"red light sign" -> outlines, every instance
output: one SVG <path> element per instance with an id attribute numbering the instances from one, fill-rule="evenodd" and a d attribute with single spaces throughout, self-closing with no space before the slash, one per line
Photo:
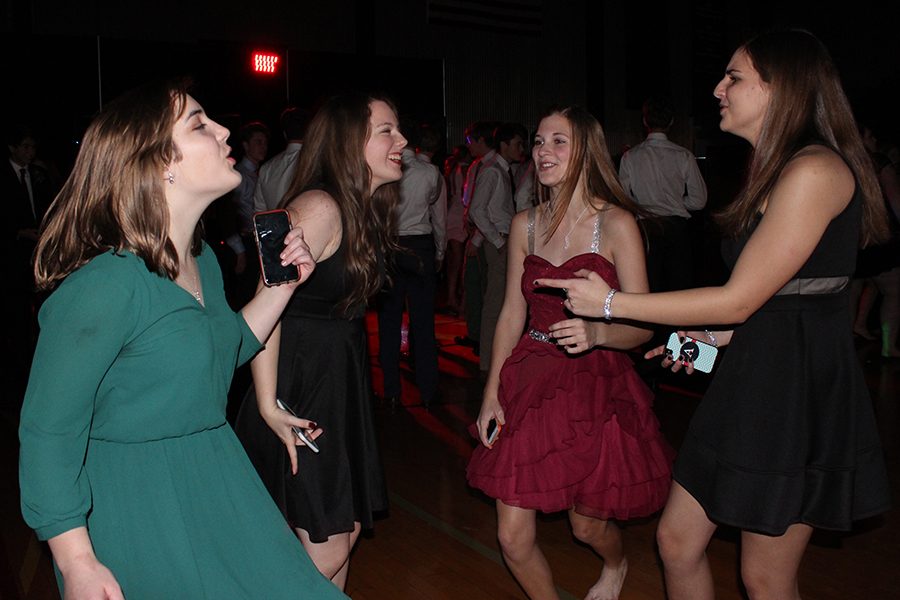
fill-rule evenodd
<path id="1" fill-rule="evenodd" d="M 280 57 L 276 54 L 258 52 L 254 52 L 252 56 L 252 67 L 254 72 L 264 74 L 275 74 L 277 65 L 280 59 Z"/>

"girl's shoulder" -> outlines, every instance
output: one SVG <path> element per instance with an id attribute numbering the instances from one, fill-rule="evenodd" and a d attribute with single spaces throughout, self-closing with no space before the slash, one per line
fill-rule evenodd
<path id="1" fill-rule="evenodd" d="M 846 176 L 853 177 L 852 172 L 842 156 L 834 150 L 820 143 L 813 143 L 803 147 L 789 159 L 781 173 L 781 177 L 788 176 L 809 175 L 815 172 L 830 171 L 832 175 L 837 177 Z"/>
<path id="2" fill-rule="evenodd" d="M 312 189 L 303 192 L 289 202 L 287 208 L 292 218 L 295 223 L 301 221 L 305 222 L 312 221 L 335 224 L 340 227 L 341 219 L 341 211 L 338 202 L 332 194 L 323 189 Z"/>
<path id="3" fill-rule="evenodd" d="M 597 217 L 600 220 L 601 226 L 604 230 L 611 229 L 619 229 L 625 227 L 630 228 L 636 224 L 636 219 L 634 214 L 625 208 L 607 202 L 603 202 L 602 206 L 598 212 Z"/>

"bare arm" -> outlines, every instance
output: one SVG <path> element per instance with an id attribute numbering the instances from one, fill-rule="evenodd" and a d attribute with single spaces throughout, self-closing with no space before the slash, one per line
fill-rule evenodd
<path id="1" fill-rule="evenodd" d="M 482 406 L 477 423 L 482 442 L 487 446 L 487 427 L 491 418 L 495 418 L 502 424 L 506 422 L 498 400 L 499 378 L 502 365 L 512 352 L 523 331 L 527 312 L 527 303 L 521 291 L 521 278 L 524 271 L 524 262 L 527 252 L 527 211 L 517 215 L 512 222 L 508 246 L 506 286 L 504 302 L 496 326 L 492 349 L 492 359 L 484 390 Z"/>
<path id="2" fill-rule="evenodd" d="M 803 151 L 788 163 L 771 194 L 762 219 L 743 250 L 727 283 L 722 286 L 653 294 L 617 293 L 611 304 L 613 317 L 674 325 L 694 325 L 710 323 L 734 324 L 745 321 L 793 277 L 813 252 L 828 225 L 849 203 L 855 186 L 852 172 L 836 154 L 820 146 Z M 538 284 L 561 288 L 568 288 L 580 315 L 603 316 L 603 306 L 609 287 L 595 273 L 581 272 L 578 279 L 560 280 L 540 280 Z"/>
<path id="3" fill-rule="evenodd" d="M 304 239 L 303 230 L 299 227 L 294 227 L 287 235 L 285 239 L 285 247 L 281 254 L 282 265 L 293 264 L 299 267 L 300 277 L 296 282 L 271 287 L 263 286 L 260 281 L 255 297 L 242 309 L 242 315 L 253 333 L 260 341 L 265 341 L 274 327 L 297 286 L 308 279 L 314 269 L 315 265 L 309 248 Z"/>
<path id="4" fill-rule="evenodd" d="M 306 428 L 315 427 L 311 421 L 294 418 L 276 406 L 277 374 L 281 329 L 279 324 L 268 338 L 266 346 L 251 362 L 251 367 L 259 412 L 268 425 L 285 445 L 289 453 L 293 474 L 297 472 L 296 446 L 303 444 L 291 429 L 291 425 Z M 311 258 L 317 262 L 331 256 L 340 244 L 341 228 L 340 212 L 334 200 L 326 193 L 319 191 L 310 191 L 300 195 L 287 206 L 293 223 L 304 230 Z M 279 316 L 287 301 L 279 309 Z M 302 415 L 312 418 L 316 415 Z"/>

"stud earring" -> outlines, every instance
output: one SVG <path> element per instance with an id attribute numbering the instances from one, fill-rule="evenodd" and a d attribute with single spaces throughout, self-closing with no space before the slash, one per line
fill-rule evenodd
<path id="1" fill-rule="evenodd" d="M 166 178 L 169 184 L 173 184 L 175 183 L 175 179 L 173 174 L 171 171 L 167 171 L 166 174 Z"/>

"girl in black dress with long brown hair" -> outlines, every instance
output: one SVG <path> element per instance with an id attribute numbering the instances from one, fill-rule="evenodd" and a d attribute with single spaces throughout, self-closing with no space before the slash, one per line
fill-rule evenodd
<path id="1" fill-rule="evenodd" d="M 366 301 L 383 284 L 383 254 L 392 248 L 393 210 L 398 198 L 395 184 L 401 177 L 400 153 L 407 143 L 399 131 L 396 111 L 388 100 L 360 95 L 346 95 L 329 99 L 309 124 L 293 182 L 284 202 L 294 225 L 301 228 L 317 266 L 313 276 L 298 289 L 263 351 L 252 363 L 255 390 L 243 404 L 235 427 L 259 473 L 320 571 L 343 589 L 349 566 L 349 554 L 362 528 L 372 528 L 374 513 L 387 509 L 387 498 L 373 429 L 366 332 L 363 319 Z M 318 440 L 319 454 L 296 447 L 302 443 L 290 428 L 301 423 L 276 405 L 277 398 L 301 417 L 315 420 L 322 433 Z"/>

